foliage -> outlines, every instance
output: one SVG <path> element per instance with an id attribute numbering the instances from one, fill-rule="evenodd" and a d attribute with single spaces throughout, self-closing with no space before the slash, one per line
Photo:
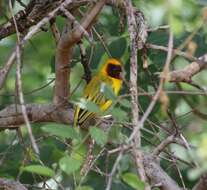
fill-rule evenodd
<path id="1" fill-rule="evenodd" d="M 105 173 L 110 172 L 117 156 L 106 152 L 118 147 L 128 138 L 131 132 L 131 103 L 129 95 L 130 91 L 129 86 L 125 82 L 119 97 L 115 97 L 110 88 L 106 88 L 105 95 L 115 101 L 107 113 L 113 116 L 113 125 L 108 131 L 104 131 L 96 126 L 92 126 L 88 131 L 80 131 L 68 125 L 56 123 L 32 123 L 32 128 L 40 150 L 40 158 L 35 157 L 32 153 L 26 128 L 22 126 L 22 140 L 16 131 L 0 131 L 0 177 L 14 179 L 19 178 L 21 183 L 42 187 L 46 184 L 53 189 L 61 189 L 60 185 L 69 189 L 82 190 L 105 189 L 105 182 L 108 178 Z M 178 172 L 178 168 L 187 187 L 191 189 L 194 183 L 207 168 L 207 156 L 206 152 L 207 140 L 207 126 L 206 117 L 201 117 L 193 111 L 195 109 L 206 115 L 207 98 L 203 95 L 201 90 L 192 85 L 185 83 L 181 83 L 179 88 L 176 84 L 166 83 L 164 87 L 169 104 L 168 111 L 164 110 L 161 101 L 156 104 L 142 130 L 142 141 L 143 149 L 150 153 L 167 135 L 167 131 L 174 129 L 174 121 L 178 126 L 188 143 L 198 148 L 187 150 L 178 145 L 171 144 L 161 158 L 161 164 L 164 169 L 168 168 L 167 172 L 177 182 L 182 185 Z M 194 36 L 182 50 L 192 55 L 198 57 L 207 52 L 207 44 L 206 9 L 206 1 L 182 0 L 133 0 L 134 5 L 144 13 L 150 29 L 155 29 L 160 26 L 169 25 L 174 34 L 174 47 L 179 48 L 191 34 L 195 32 Z M 23 53 L 22 77 L 25 102 L 40 103 L 51 103 L 53 96 L 53 90 L 54 82 L 49 83 L 54 77 L 55 70 L 54 63 L 54 58 L 56 46 L 55 41 L 47 24 L 46 29 L 38 33 L 27 43 Z M 124 64 L 126 81 L 129 81 L 129 54 L 129 37 L 126 22 L 122 30 L 120 23 L 120 14 L 115 7 L 106 6 L 102 12 L 95 26 L 96 30 L 101 36 L 111 55 L 121 60 Z M 159 83 L 159 74 L 162 70 L 166 59 L 166 52 L 147 48 L 147 68 L 143 68 L 143 53 L 141 49 L 138 53 L 138 77 L 140 118 L 149 105 Z M 81 98 L 85 82 L 82 78 L 84 74 L 80 59 L 80 52 L 78 46 L 75 47 L 70 79 L 71 96 L 69 101 L 91 111 L 98 113 L 100 111 L 96 105 Z M 113 190 L 144 189 L 144 183 L 137 177 L 134 163 L 131 157 L 125 154 L 119 164 L 111 186 Z M 93 44 L 89 42 L 87 38 L 83 38 L 83 45 L 86 50 L 92 72 L 95 73 L 100 65 L 108 56 L 99 38 L 93 33 Z M 0 93 L 0 110 L 16 102 L 15 77 L 15 65 L 9 74 L 6 83 Z M 95 160 L 95 167 L 85 176 L 80 176 L 80 170 L 88 151 L 86 142 L 89 135 L 95 140 L 96 144 L 93 152 Z M 9 56 L 16 42 L 16 38 L 15 35 L 0 40 L 0 67 L 2 67 Z M 149 33 L 148 42 L 157 45 L 167 46 L 168 40 L 168 30 L 157 30 Z M 192 62 L 183 57 L 176 56 L 170 66 L 170 70 L 180 69 Z M 10 14 L 7 1 L 0 1 L 0 10 L 2 6 L 0 23 L 4 23 Z M 206 87 L 207 81 L 205 70 L 194 77 L 193 81 L 201 87 Z M 170 160 L 171 153 L 190 164 L 175 160 Z M 62 28 L 65 19 L 57 18 L 58 27 Z M 16 12 L 22 7 L 14 0 L 14 8 Z M 179 94 L 180 88 L 190 93 Z M 199 167 L 192 167 L 192 163 L 198 163 Z M 86 7 L 82 7 L 84 12 Z"/>

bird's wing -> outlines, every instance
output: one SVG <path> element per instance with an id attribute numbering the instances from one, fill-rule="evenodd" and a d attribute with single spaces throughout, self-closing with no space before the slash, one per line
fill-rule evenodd
<path id="1" fill-rule="evenodd" d="M 100 111 L 105 111 L 103 110 L 102 109 L 103 105 L 105 105 L 109 100 L 106 99 L 103 92 L 102 91 L 102 83 L 106 82 L 102 80 L 101 81 L 99 77 L 94 77 L 90 83 L 87 86 L 84 92 L 84 98 L 89 101 L 93 102 L 102 110 Z M 93 119 L 95 120 L 96 114 L 97 113 L 90 112 L 90 111 L 79 108 L 77 108 L 76 111 L 75 115 L 76 121 L 76 125 L 78 125 L 82 127 L 84 127 L 90 124 L 89 121 Z"/>

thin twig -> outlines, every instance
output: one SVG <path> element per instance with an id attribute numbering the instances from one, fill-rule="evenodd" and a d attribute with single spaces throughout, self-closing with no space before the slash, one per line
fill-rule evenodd
<path id="1" fill-rule="evenodd" d="M 84 34 L 83 35 L 87 38 L 85 39 L 88 39 L 91 44 L 92 42 L 92 40 L 89 34 L 86 30 L 77 20 L 66 8 L 62 7 L 61 10 L 70 21 L 72 23 L 73 23 L 74 26 L 79 28 L 80 32 Z"/>
<path id="2" fill-rule="evenodd" d="M 84 78 L 88 84 L 91 79 L 91 71 L 89 67 L 89 63 L 87 57 L 85 47 L 84 47 L 82 42 L 79 43 L 79 44 L 81 59 L 81 63 L 84 69 Z"/>
<path id="3" fill-rule="evenodd" d="M 16 49 L 19 47 L 17 47 L 19 44 L 22 48 L 26 42 L 35 34 L 39 31 L 39 29 L 43 26 L 52 18 L 56 15 L 63 6 L 65 6 L 69 5 L 72 1 L 73 0 L 65 0 L 62 4 L 54 9 L 50 12 L 49 12 L 47 16 L 46 16 L 41 20 L 30 30 L 16 47 L 15 48 L 11 54 L 7 62 L 3 68 L 1 69 L 0 70 L 0 90 L 3 87 L 4 83 L 9 72 L 13 64 L 16 57 Z"/>
<path id="4" fill-rule="evenodd" d="M 130 48 L 131 52 L 130 57 L 130 92 L 132 105 L 131 107 L 132 121 L 132 125 L 134 130 L 137 129 L 136 136 L 134 136 L 132 140 L 129 144 L 132 143 L 133 148 L 132 149 L 133 156 L 134 156 L 137 169 L 137 173 L 139 174 L 141 180 L 145 182 L 147 181 L 147 179 L 144 168 L 143 163 L 143 157 L 141 149 L 140 151 L 141 145 L 141 133 L 140 128 L 141 128 L 138 122 L 139 120 L 138 94 L 137 85 L 137 76 L 138 64 L 137 59 L 138 45 L 137 41 L 139 36 L 138 37 L 137 25 L 138 23 L 136 22 L 134 9 L 133 8 L 131 0 L 125 0 L 124 3 L 126 10 L 127 19 L 128 23 L 128 28 L 130 39 Z M 150 187 L 147 187 L 147 183 L 146 185 L 146 190 L 150 189 Z"/>
<path id="5" fill-rule="evenodd" d="M 202 62 L 197 58 L 188 53 L 186 53 L 180 50 L 176 49 L 172 49 L 172 55 L 178 55 L 183 57 L 189 60 L 197 62 Z M 152 49 L 159 50 L 163 51 L 168 52 L 168 47 L 157 45 L 148 43 L 147 42 L 146 47 Z"/>
<path id="6" fill-rule="evenodd" d="M 184 190 L 187 190 L 186 187 L 183 177 L 179 168 L 176 163 L 176 160 L 173 158 L 174 165 L 176 169 L 176 171 L 177 171 L 179 176 Z"/>
<path id="7" fill-rule="evenodd" d="M 158 89 L 156 93 L 153 97 L 153 99 L 147 109 L 142 117 L 139 122 L 140 127 L 143 127 L 144 123 L 150 114 L 156 103 L 159 97 L 160 93 L 162 90 L 164 83 L 166 79 L 164 75 L 160 80 L 160 83 Z M 168 52 L 166 62 L 164 67 L 163 72 L 164 73 L 168 70 L 170 62 L 171 62 L 172 53 L 173 43 L 173 35 L 171 31 L 170 32 L 168 46 Z M 128 140 L 128 142 L 132 141 L 132 140 L 137 133 L 138 130 L 139 132 L 139 128 L 136 128 L 131 135 Z"/>
<path id="8" fill-rule="evenodd" d="M 12 12 L 12 7 L 11 0 L 9 0 L 9 5 L 10 9 L 15 25 L 17 37 L 18 43 L 17 41 L 16 56 L 16 61 L 17 65 L 16 72 L 17 85 L 17 89 L 19 100 L 21 107 L 22 112 L 24 119 L 28 132 L 31 143 L 34 150 L 37 155 L 39 155 L 39 149 L 35 141 L 35 139 L 33 135 L 31 127 L 27 113 L 24 101 L 24 98 L 22 88 L 21 71 L 21 51 L 20 38 L 20 34 L 18 30 L 16 21 L 14 16 Z"/>
<path id="9" fill-rule="evenodd" d="M 50 26 L 52 34 L 55 40 L 56 46 L 58 44 L 60 37 L 60 33 L 56 24 L 55 19 L 51 19 L 50 22 Z"/>
<path id="10" fill-rule="evenodd" d="M 109 175 L 107 184 L 106 189 L 107 190 L 111 190 L 112 183 L 113 177 L 115 173 L 119 163 L 123 155 L 123 151 L 120 151 L 118 157 L 117 157 L 112 169 Z"/>
<path id="11" fill-rule="evenodd" d="M 173 142 L 175 141 L 175 135 L 170 135 L 172 136 L 169 136 L 158 145 L 153 151 L 152 155 L 154 156 L 158 156 L 166 147 L 167 146 Z"/>

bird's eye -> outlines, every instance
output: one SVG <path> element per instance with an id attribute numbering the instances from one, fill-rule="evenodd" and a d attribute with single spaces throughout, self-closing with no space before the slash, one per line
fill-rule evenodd
<path id="1" fill-rule="evenodd" d="M 122 71 L 122 69 L 120 65 L 116 65 L 111 63 L 109 63 L 107 67 L 107 72 L 110 77 L 120 79 L 120 74 Z"/>

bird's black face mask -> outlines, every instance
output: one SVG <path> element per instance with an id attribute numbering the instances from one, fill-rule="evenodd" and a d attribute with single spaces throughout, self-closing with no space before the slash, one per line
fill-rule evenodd
<path id="1" fill-rule="evenodd" d="M 106 70 L 107 73 L 110 77 L 118 79 L 121 79 L 121 75 L 122 69 L 120 65 L 116 65 L 112 63 L 109 63 Z"/>

